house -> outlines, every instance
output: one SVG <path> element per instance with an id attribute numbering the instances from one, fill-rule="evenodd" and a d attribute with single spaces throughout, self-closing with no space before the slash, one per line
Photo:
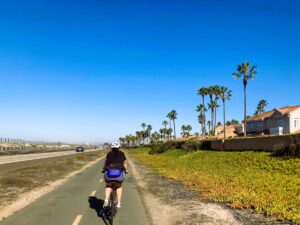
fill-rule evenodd
<path id="1" fill-rule="evenodd" d="M 226 137 L 228 138 L 237 136 L 236 130 L 234 125 L 228 125 L 230 126 L 226 126 Z M 215 133 L 216 135 L 219 139 L 224 137 L 224 126 L 222 125 L 217 127 L 216 126 Z"/>
<path id="2" fill-rule="evenodd" d="M 259 115 L 254 116 L 247 119 L 247 125 L 246 129 L 248 134 L 291 134 L 300 131 L 300 105 L 298 106 L 289 106 L 277 109 L 263 113 Z"/>

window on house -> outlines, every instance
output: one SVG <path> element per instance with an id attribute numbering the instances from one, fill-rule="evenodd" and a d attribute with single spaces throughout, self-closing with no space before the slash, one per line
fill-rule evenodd
<path id="1" fill-rule="evenodd" d="M 283 127 L 283 121 L 282 120 L 278 120 L 277 123 L 278 128 L 279 127 Z"/>
<path id="2" fill-rule="evenodd" d="M 299 127 L 299 120 L 300 119 L 296 118 L 294 120 L 294 126 L 295 128 Z"/>

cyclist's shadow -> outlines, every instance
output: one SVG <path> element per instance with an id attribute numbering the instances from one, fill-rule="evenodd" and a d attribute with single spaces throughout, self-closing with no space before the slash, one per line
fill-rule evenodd
<path id="1" fill-rule="evenodd" d="M 103 209 L 104 200 L 96 198 L 97 197 L 89 197 L 88 200 L 90 207 L 90 208 L 95 210 L 98 216 L 98 217 L 102 218 L 103 222 L 107 225 L 111 224 L 110 223 L 109 217 L 108 217 L 106 212 L 104 208 Z"/>

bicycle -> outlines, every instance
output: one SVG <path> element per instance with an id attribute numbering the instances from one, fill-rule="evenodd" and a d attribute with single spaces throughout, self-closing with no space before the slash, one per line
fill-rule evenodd
<path id="1" fill-rule="evenodd" d="M 118 211 L 115 203 L 116 193 L 116 188 L 115 183 L 112 183 L 112 190 L 109 200 L 109 206 L 107 208 L 107 212 L 109 217 L 110 225 L 113 225 L 114 218 L 117 213 L 117 211 Z"/>
<path id="2" fill-rule="evenodd" d="M 118 211 L 117 207 L 115 202 L 116 196 L 117 185 L 118 181 L 109 181 L 112 182 L 112 187 L 111 185 L 112 190 L 109 199 L 109 203 L 107 208 L 106 206 L 106 214 L 108 217 L 110 224 L 111 225 L 113 225 L 114 218 L 116 215 Z M 129 171 L 124 171 L 124 169 L 122 169 L 126 175 L 128 172 Z M 102 173 L 105 173 L 105 170 L 102 170 Z"/>

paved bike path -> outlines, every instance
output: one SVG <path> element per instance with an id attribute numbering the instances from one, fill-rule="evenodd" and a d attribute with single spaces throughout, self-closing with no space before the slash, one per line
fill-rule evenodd
<path id="1" fill-rule="evenodd" d="M 104 189 L 103 176 L 100 172 L 104 161 L 104 159 L 85 170 L 80 174 L 70 179 L 58 188 L 42 197 L 28 206 L 0 222 L 0 225 L 73 225 L 77 217 L 81 218 L 78 224 L 83 225 L 97 225 L 106 224 L 101 217 L 101 206 L 103 202 Z M 122 208 L 119 211 L 115 219 L 115 225 L 148 225 L 149 223 L 142 203 L 136 187 L 131 173 L 129 173 L 124 184 L 124 192 Z M 93 197 L 89 197 L 92 195 L 96 195 Z"/>

